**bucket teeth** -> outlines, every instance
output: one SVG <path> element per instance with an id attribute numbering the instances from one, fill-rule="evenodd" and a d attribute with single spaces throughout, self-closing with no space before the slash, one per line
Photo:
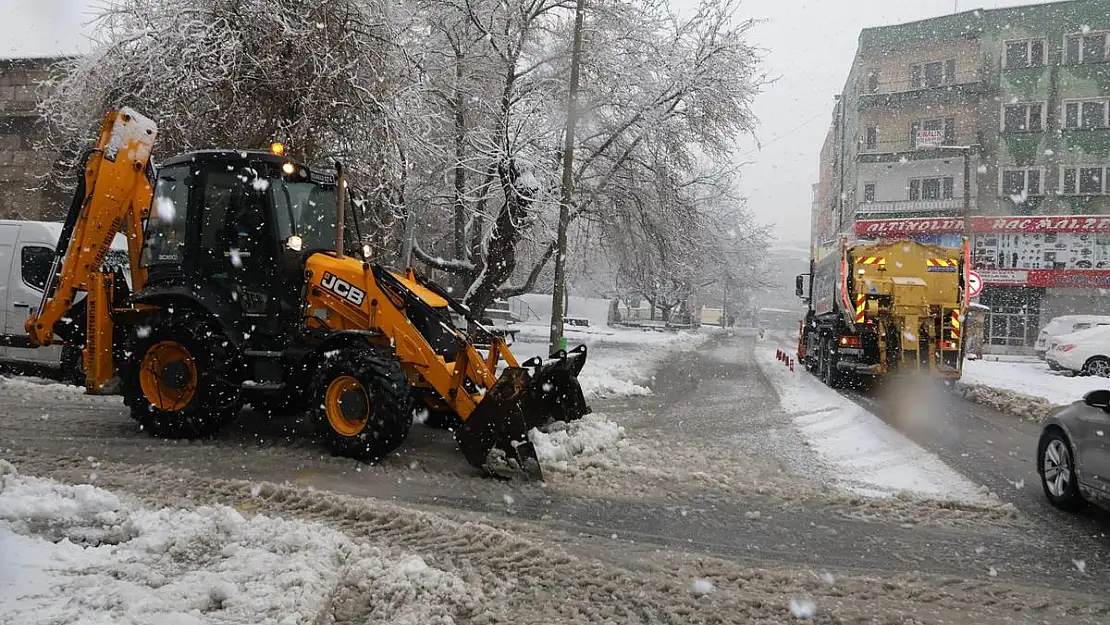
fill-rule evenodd
<path id="1" fill-rule="evenodd" d="M 578 419 L 590 412 L 577 377 L 585 363 L 587 348 L 583 345 L 568 352 L 561 350 L 552 355 L 546 363 L 537 357 L 505 370 L 492 387 L 487 391 L 477 407 L 456 432 L 456 439 L 467 461 L 473 466 L 488 471 L 487 460 L 490 451 L 496 448 L 503 450 L 507 458 L 516 459 L 528 477 L 543 479 L 535 449 L 526 434 L 533 428 L 543 427 L 555 421 L 569 421 Z"/>

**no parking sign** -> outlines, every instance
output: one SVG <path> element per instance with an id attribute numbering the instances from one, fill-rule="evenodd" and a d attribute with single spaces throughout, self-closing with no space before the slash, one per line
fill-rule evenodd
<path id="1" fill-rule="evenodd" d="M 968 276 L 968 282 L 969 296 L 973 297 L 979 294 L 983 288 L 983 283 L 982 279 L 978 273 L 974 271 L 969 271 Z"/>

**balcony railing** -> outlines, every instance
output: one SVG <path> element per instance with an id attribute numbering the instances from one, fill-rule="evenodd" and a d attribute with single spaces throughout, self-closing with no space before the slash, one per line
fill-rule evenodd
<path id="1" fill-rule="evenodd" d="M 988 87 L 985 81 L 979 80 L 970 80 L 966 82 L 959 82 L 929 87 L 921 87 L 909 86 L 904 90 L 895 90 L 870 92 L 864 91 L 859 95 L 857 108 L 860 112 L 873 107 L 898 106 L 912 103 L 924 105 L 951 102 L 957 99 L 972 96 L 978 97 L 986 92 Z"/>
<path id="2" fill-rule="evenodd" d="M 895 215 L 945 213 L 963 213 L 963 198 L 949 198 L 947 199 L 890 201 L 880 202 L 860 202 L 857 207 L 857 214 L 880 215 Z M 973 197 L 970 204 L 973 212 L 975 208 L 975 201 Z"/>

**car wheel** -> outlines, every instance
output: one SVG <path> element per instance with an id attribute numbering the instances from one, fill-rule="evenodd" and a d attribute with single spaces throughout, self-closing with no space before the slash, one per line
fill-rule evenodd
<path id="1" fill-rule="evenodd" d="M 1091 358 L 1084 364 L 1083 373 L 1099 377 L 1110 377 L 1110 359 L 1102 356 L 1096 356 Z"/>
<path id="2" fill-rule="evenodd" d="M 1075 470 L 1075 462 L 1072 447 L 1061 429 L 1054 427 L 1045 431 L 1041 438 L 1038 448 L 1038 469 L 1045 494 L 1051 504 L 1064 510 L 1075 510 L 1085 503 L 1078 489 L 1078 476 Z"/>

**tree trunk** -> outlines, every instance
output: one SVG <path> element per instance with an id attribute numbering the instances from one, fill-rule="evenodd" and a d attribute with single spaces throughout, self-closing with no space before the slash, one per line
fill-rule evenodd
<path id="1" fill-rule="evenodd" d="M 467 256 L 466 237 L 466 207 L 465 203 L 466 181 L 466 171 L 463 163 L 465 159 L 465 141 L 466 129 L 463 96 L 460 86 L 463 78 L 462 54 L 456 50 L 455 59 L 455 87 L 453 104 L 455 129 L 454 176 L 454 249 L 456 260 L 466 260 Z"/>

